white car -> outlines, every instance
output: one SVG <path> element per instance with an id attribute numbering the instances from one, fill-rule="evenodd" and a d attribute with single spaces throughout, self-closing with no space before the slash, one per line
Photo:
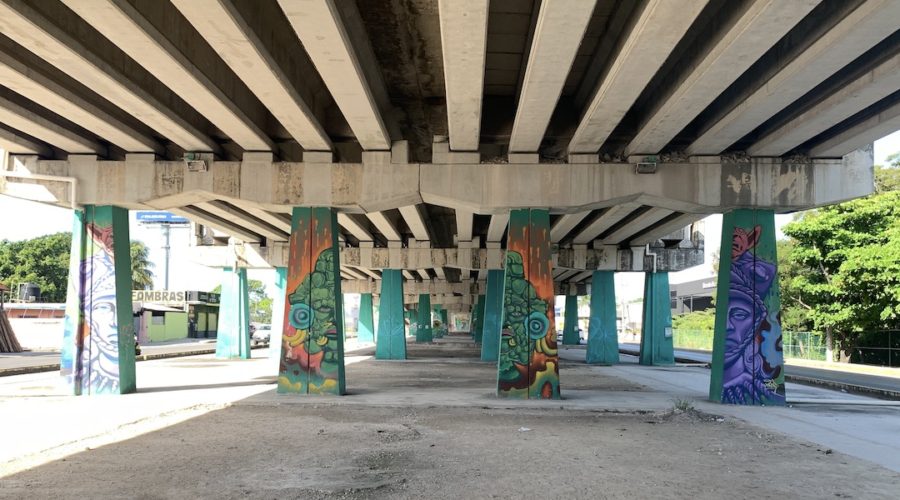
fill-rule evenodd
<path id="1" fill-rule="evenodd" d="M 272 330 L 271 325 L 267 324 L 262 324 L 257 326 L 251 337 L 251 346 L 264 345 L 268 345 L 270 341 L 271 331 Z"/>

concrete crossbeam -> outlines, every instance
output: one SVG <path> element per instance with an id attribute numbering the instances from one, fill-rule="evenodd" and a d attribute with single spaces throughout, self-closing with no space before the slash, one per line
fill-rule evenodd
<path id="1" fill-rule="evenodd" d="M 81 154 L 105 154 L 105 148 L 91 138 L 85 137 L 4 98 L 0 97 L 0 123 L 50 144 L 70 153 Z"/>
<path id="2" fill-rule="evenodd" d="M 192 24 L 232 70 L 260 100 L 273 115 L 305 150 L 323 151 L 332 150 L 332 142 L 307 104 L 281 68 L 231 2 L 227 0 L 173 0 L 173 4 Z"/>
<path id="3" fill-rule="evenodd" d="M 570 142 L 568 149 L 570 153 L 593 153 L 597 152 L 671 53 L 708 2 L 704 0 L 648 0 L 636 17 L 632 28 L 618 50 L 610 67 L 596 91 Z"/>
<path id="4" fill-rule="evenodd" d="M 747 149 L 748 154 L 755 156 L 781 156 L 810 139 L 897 91 L 900 80 L 900 54 L 898 54 L 838 90 L 758 141 Z"/>
<path id="5" fill-rule="evenodd" d="M 66 5 L 198 111 L 243 149 L 251 151 L 272 151 L 275 145 L 264 132 L 175 46 L 126 0 L 102 0 L 91 2 L 76 0 L 62 0 Z"/>
<path id="6" fill-rule="evenodd" d="M 596 0 L 560 0 L 540 2 L 539 15 L 531 45 L 509 144 L 509 151 L 515 153 L 537 152 L 553 113 L 591 17 Z"/>
<path id="7" fill-rule="evenodd" d="M 35 54 L 74 78 L 111 102 L 142 121 L 176 144 L 189 151 L 214 151 L 218 148 L 210 138 L 188 123 L 173 110 L 168 108 L 144 90 L 126 75 L 115 69 L 74 38 L 68 35 L 21 0 L 10 0 L 0 3 L 0 31 Z"/>
<path id="8" fill-rule="evenodd" d="M 9 153 L 30 154 L 44 156 L 50 156 L 51 152 L 50 148 L 45 144 L 40 142 L 23 136 L 16 131 L 0 127 L 0 148 Z"/>
<path id="9" fill-rule="evenodd" d="M 578 244 L 586 244 L 595 240 L 598 236 L 635 210 L 641 205 L 637 203 L 623 203 L 609 208 L 574 237 L 573 243 Z"/>
<path id="10" fill-rule="evenodd" d="M 564 214 L 555 222 L 551 228 L 551 235 L 550 233 L 551 242 L 558 242 L 567 236 L 590 212 L 579 212 L 581 213 L 569 214 Z"/>
<path id="11" fill-rule="evenodd" d="M 767 120 L 897 30 L 897 21 L 900 17 L 900 3 L 892 0 L 867 0 L 847 15 L 830 30 L 792 60 L 753 93 L 697 138 L 686 150 L 691 154 L 717 154 L 725 150 Z"/>
<path id="12" fill-rule="evenodd" d="M 439 0 L 438 4 L 446 95 L 450 147 L 451 151 L 477 151 L 479 145 L 488 20 L 488 0 Z"/>
<path id="13" fill-rule="evenodd" d="M 601 242 L 604 244 L 618 244 L 624 241 L 629 237 L 636 234 L 659 221 L 672 214 L 674 211 L 662 208 L 654 207 L 634 218 L 621 227 L 610 234 L 602 238 Z"/>
<path id="14" fill-rule="evenodd" d="M 859 149 L 868 148 L 876 141 L 900 129 L 900 104 L 896 104 L 883 110 L 877 114 L 845 130 L 813 147 L 810 152 L 811 157 L 841 157 Z"/>
<path id="15" fill-rule="evenodd" d="M 280 5 L 318 71 L 363 149 L 387 151 L 391 149 L 391 141 L 378 107 L 357 54 L 334 0 L 278 0 Z"/>
<path id="16" fill-rule="evenodd" d="M 642 154 L 656 154 L 731 84 L 817 5 L 822 0 L 807 0 L 786 2 L 778 0 L 756 0 L 746 3 L 743 10 L 728 28 L 722 30 L 720 36 L 710 43 L 694 68 L 676 85 L 673 90 L 650 115 L 625 150 L 625 155 Z"/>

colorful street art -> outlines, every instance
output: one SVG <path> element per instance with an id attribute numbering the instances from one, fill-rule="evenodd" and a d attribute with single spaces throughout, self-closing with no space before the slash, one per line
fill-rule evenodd
<path id="1" fill-rule="evenodd" d="M 513 398 L 531 398 L 560 399 L 557 341 L 552 319 L 554 314 L 554 295 L 551 271 L 549 232 L 549 213 L 545 210 L 523 210 L 512 210 L 510 217 L 505 268 L 504 317 L 498 364 L 498 395 Z"/>
<path id="2" fill-rule="evenodd" d="M 130 260 L 127 210 L 108 206 L 86 206 L 83 211 L 75 211 L 70 259 L 70 269 L 61 358 L 61 372 L 75 395 L 90 394 L 117 394 L 135 391 L 134 327 L 132 322 Z M 117 296 L 117 289 L 125 292 Z"/>
<path id="3" fill-rule="evenodd" d="M 324 394 L 345 394 L 343 339 L 343 313 L 338 264 L 338 254 L 335 213 L 326 208 L 305 208 L 295 207 L 293 211 L 292 230 L 289 246 L 288 271 L 278 389 L 278 393 Z"/>
<path id="4" fill-rule="evenodd" d="M 759 405 L 785 405 L 782 340 L 780 321 L 780 294 L 777 278 L 774 225 L 774 215 L 771 211 L 751 210 L 737 210 L 726 215 L 723 222 L 722 259 L 720 267 L 731 271 L 719 274 L 713 366 L 710 394 L 711 400 L 734 404 Z"/>

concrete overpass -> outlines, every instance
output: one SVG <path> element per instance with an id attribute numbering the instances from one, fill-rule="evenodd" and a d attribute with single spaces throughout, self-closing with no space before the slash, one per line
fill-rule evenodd
<path id="1" fill-rule="evenodd" d="M 333 248 L 334 278 L 346 290 L 392 293 L 391 309 L 438 294 L 462 309 L 484 300 L 492 344 L 508 316 L 509 259 L 524 255 L 525 304 L 554 293 L 595 293 L 598 312 L 612 295 L 610 271 L 648 272 L 647 303 L 668 301 L 665 273 L 702 263 L 702 237 L 690 225 L 711 213 L 727 213 L 722 265 L 740 267 L 720 282 L 721 308 L 728 309 L 728 290 L 766 288 L 759 298 L 766 312 L 751 310 L 753 329 L 776 321 L 777 293 L 769 276 L 756 276 L 756 261 L 775 262 L 772 214 L 831 204 L 869 194 L 873 190 L 872 141 L 900 127 L 900 3 L 896 0 L 745 0 L 644 0 L 636 3 L 607 0 L 414 0 L 405 3 L 322 0 L 49 0 L 38 2 L 2 0 L 0 4 L 0 146 L 10 154 L 0 179 L 0 192 L 66 206 L 91 207 L 170 210 L 198 223 L 198 242 L 220 246 L 204 250 L 207 263 L 237 270 L 255 261 L 282 269 L 290 297 L 322 248 Z M 648 307 L 647 364 L 671 360 L 666 316 Z M 753 401 L 784 377 L 775 369 L 748 390 Z M 333 245 L 299 234 L 298 228 L 325 230 Z M 609 337 L 609 318 L 599 319 L 595 339 Z M 396 330 L 397 315 L 381 315 L 385 328 Z M 550 326 L 543 355 L 552 356 Z M 418 297 L 404 297 L 403 288 L 420 290 Z"/>

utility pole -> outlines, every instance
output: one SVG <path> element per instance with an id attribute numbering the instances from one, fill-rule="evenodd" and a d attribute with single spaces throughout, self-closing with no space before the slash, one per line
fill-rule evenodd
<path id="1" fill-rule="evenodd" d="M 170 248 L 170 242 L 171 226 L 167 223 L 160 224 L 164 240 L 163 248 L 165 256 L 165 258 L 164 290 L 169 290 Z"/>

